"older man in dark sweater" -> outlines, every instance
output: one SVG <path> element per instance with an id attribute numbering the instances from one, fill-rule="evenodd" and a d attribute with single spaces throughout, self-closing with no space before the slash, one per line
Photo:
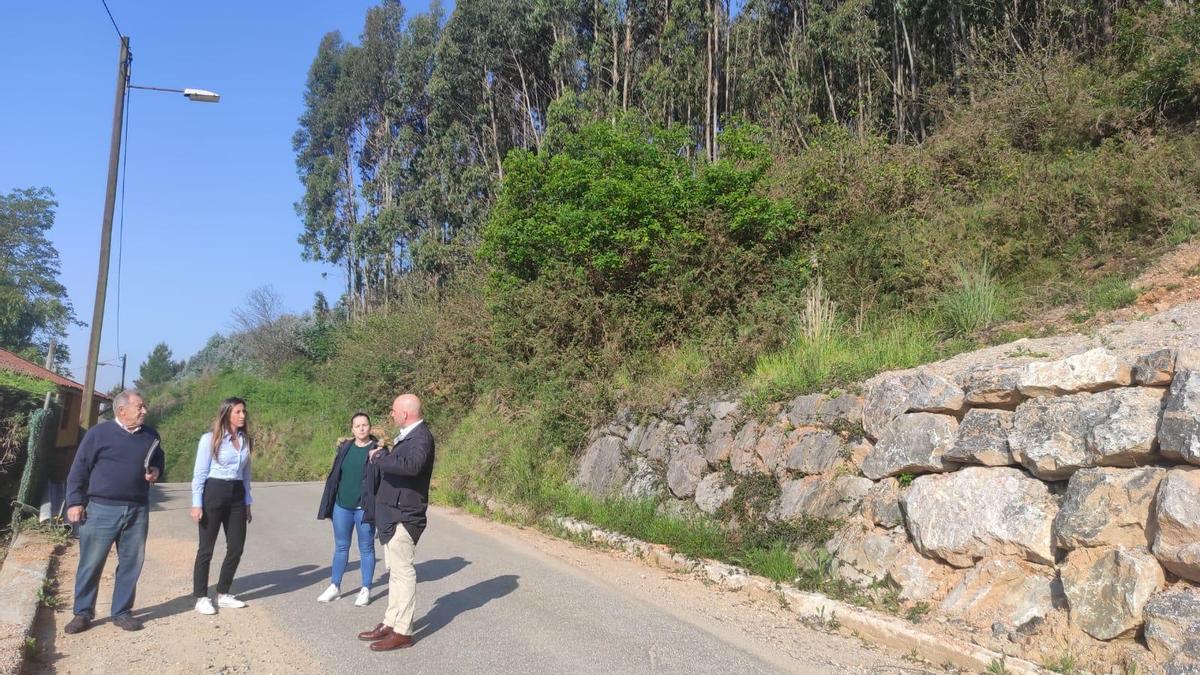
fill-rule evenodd
<path id="1" fill-rule="evenodd" d="M 142 624 L 131 616 L 137 582 L 143 565 L 148 525 L 149 486 L 161 476 L 165 457 L 158 432 L 142 423 L 148 410 L 139 391 L 122 391 L 114 400 L 115 420 L 102 422 L 88 429 L 78 449 L 67 479 L 67 517 L 69 522 L 79 525 L 79 559 L 75 580 L 74 617 L 64 628 L 69 635 L 88 629 L 93 619 L 99 582 L 108 553 L 115 542 L 118 556 L 111 610 L 114 624 L 127 631 L 141 630 Z"/>

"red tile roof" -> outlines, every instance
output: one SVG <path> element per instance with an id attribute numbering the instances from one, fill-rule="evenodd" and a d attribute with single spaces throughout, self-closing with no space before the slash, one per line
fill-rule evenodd
<path id="1" fill-rule="evenodd" d="M 36 364 L 28 361 L 8 351 L 0 349 L 0 368 L 39 379 L 50 381 L 58 386 L 81 392 L 83 391 L 83 385 L 61 376 Z M 100 392 L 95 392 L 95 396 L 109 402 L 110 397 Z"/>

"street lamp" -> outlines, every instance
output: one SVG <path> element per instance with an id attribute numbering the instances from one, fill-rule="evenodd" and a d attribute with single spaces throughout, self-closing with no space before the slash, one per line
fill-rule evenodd
<path id="1" fill-rule="evenodd" d="M 129 83 L 129 70 L 131 59 L 128 36 L 121 36 L 108 172 L 107 187 L 101 233 L 98 275 L 82 401 L 80 411 L 80 425 L 86 429 L 93 424 L 92 412 L 96 374 L 107 286 L 113 214 L 115 203 L 125 98 L 128 88 L 143 89 L 181 93 L 191 101 L 215 103 L 219 101 L 219 95 L 211 91 L 189 88 L 183 90 L 133 85 Z"/>

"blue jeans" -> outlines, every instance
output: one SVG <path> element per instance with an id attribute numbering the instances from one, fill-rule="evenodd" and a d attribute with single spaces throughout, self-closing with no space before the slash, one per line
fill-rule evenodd
<path id="1" fill-rule="evenodd" d="M 363 522 L 364 511 L 360 508 L 352 510 L 344 508 L 335 503 L 333 507 L 332 519 L 335 539 L 335 550 L 333 556 L 331 582 L 339 588 L 348 562 L 352 533 L 357 530 L 362 587 L 369 588 L 373 579 L 376 559 L 374 542 L 375 528 L 373 524 Z"/>
<path id="2" fill-rule="evenodd" d="M 148 506 L 140 505 L 117 506 L 92 502 L 86 506 L 86 518 L 78 529 L 80 543 L 78 564 L 75 582 L 74 614 L 82 614 L 94 619 L 99 583 L 106 559 L 114 543 L 116 544 L 118 557 L 111 608 L 111 617 L 130 616 L 135 598 L 136 586 L 144 561 L 146 540 L 148 532 Z"/>

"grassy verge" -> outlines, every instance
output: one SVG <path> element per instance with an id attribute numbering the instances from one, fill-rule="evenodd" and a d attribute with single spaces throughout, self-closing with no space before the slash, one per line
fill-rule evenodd
<path id="1" fill-rule="evenodd" d="M 747 402 L 751 409 L 759 409 L 771 402 L 786 400 L 794 396 L 835 387 L 846 387 L 884 371 L 907 368 L 941 359 L 972 348 L 973 343 L 962 338 L 943 339 L 938 318 L 931 316 L 903 316 L 889 322 L 882 322 L 859 331 L 839 327 L 815 337 L 800 334 L 787 347 L 759 359 L 747 382 L 748 395 Z"/>
<path id="2" fill-rule="evenodd" d="M 255 480 L 313 480 L 325 477 L 337 438 L 347 434 L 354 403 L 339 401 L 324 388 L 300 376 L 267 378 L 240 372 L 226 372 L 189 379 L 146 394 L 152 409 L 148 422 L 160 431 L 167 454 L 166 473 L 168 481 L 189 481 L 198 440 L 211 424 L 222 399 L 235 395 L 246 400 L 255 441 L 252 469 Z"/>

